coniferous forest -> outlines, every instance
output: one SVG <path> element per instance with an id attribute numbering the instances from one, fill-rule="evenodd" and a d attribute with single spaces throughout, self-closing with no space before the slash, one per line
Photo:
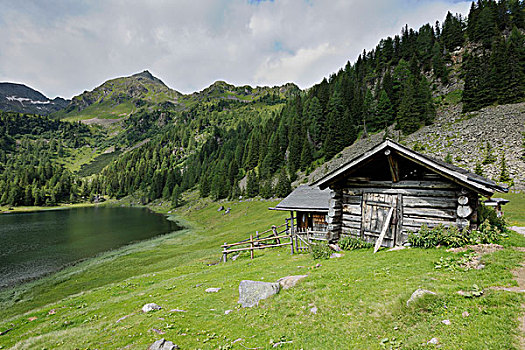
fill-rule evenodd
<path id="1" fill-rule="evenodd" d="M 356 59 L 308 90 L 288 89 L 286 93 L 259 92 L 258 98 L 250 101 L 215 97 L 197 99 L 189 105 L 176 106 L 166 103 L 153 106 L 137 103 L 138 110 L 123 122 L 122 130 L 115 135 L 104 129 L 43 117 L 6 113 L 0 114 L 0 205 L 45 205 L 86 200 L 97 195 L 106 195 L 118 198 L 133 194 L 141 196 L 144 203 L 161 198 L 178 206 L 183 192 L 197 188 L 201 196 L 216 199 L 261 196 L 265 198 L 288 195 L 299 171 L 308 172 L 329 160 L 360 137 L 383 130 L 392 125 L 404 134 L 409 134 L 434 121 L 442 88 L 459 79 L 464 113 L 474 111 L 489 105 L 522 102 L 525 96 L 525 2 L 516 0 L 480 0 L 472 4 L 467 19 L 449 12 L 442 23 L 427 24 L 416 30 L 405 26 L 398 35 L 381 40 L 373 50 L 365 51 Z M 94 147 L 113 147 L 123 151 L 100 172 L 80 175 L 67 169 L 60 160 L 74 150 L 87 145 Z"/>

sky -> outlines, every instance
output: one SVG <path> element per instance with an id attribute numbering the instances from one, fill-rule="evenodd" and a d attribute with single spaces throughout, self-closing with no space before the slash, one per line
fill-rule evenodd
<path id="1" fill-rule="evenodd" d="M 381 39 L 398 34 L 405 23 L 415 29 L 426 23 L 442 22 L 448 11 L 467 15 L 471 2 L 459 0 L 180 0 L 0 0 L 0 82 L 13 82 L 25 84 L 52 98 L 58 96 L 69 98 L 96 87 L 111 78 L 130 75 L 147 69 L 170 87 L 183 93 L 198 92 L 219 79 L 235 85 L 272 86 L 293 82 L 301 88 L 308 88 L 337 71 L 349 61 L 354 63 L 361 51 L 373 49 Z"/>

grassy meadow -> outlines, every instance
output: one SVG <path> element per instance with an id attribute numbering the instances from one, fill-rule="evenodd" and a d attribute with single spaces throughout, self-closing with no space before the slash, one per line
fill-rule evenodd
<path id="1" fill-rule="evenodd" d="M 220 260 L 220 244 L 246 238 L 252 232 L 283 222 L 286 213 L 266 210 L 277 203 L 261 201 L 216 203 L 201 201 L 178 210 L 173 218 L 187 227 L 183 230 L 125 247 L 85 261 L 43 279 L 0 292 L 0 332 L 10 331 L 0 337 L 0 349 L 143 349 L 160 338 L 171 340 L 183 349 L 266 349 L 281 341 L 280 349 L 411 349 L 436 347 L 426 343 L 436 337 L 442 349 L 518 349 L 518 320 L 525 297 L 518 293 L 486 289 L 491 286 L 517 286 L 510 271 L 523 261 L 523 253 L 515 250 L 512 245 L 525 246 L 525 238 L 513 233 L 505 243 L 505 249 L 482 257 L 484 270 L 436 269 L 434 264 L 442 258 L 459 256 L 441 249 L 408 249 L 390 252 L 382 249 L 374 255 L 371 250 L 349 251 L 339 259 L 315 260 L 308 254 L 290 255 L 289 247 L 255 252 L 255 259 L 249 260 L 249 252 L 234 261 L 212 265 Z M 274 282 L 283 276 L 309 275 L 295 286 L 261 302 L 258 308 L 243 309 L 237 305 L 239 281 L 246 279 Z M 436 291 L 436 296 L 425 297 L 407 307 L 406 301 L 417 287 Z M 472 291 L 475 285 L 485 289 L 481 297 L 467 297 L 456 294 L 459 290 Z M 163 309 L 146 314 L 140 311 L 145 303 L 157 303 Z M 231 215 L 216 211 L 220 204 L 232 208 Z M 205 293 L 209 287 L 222 288 L 218 293 Z M 156 206 L 157 210 L 167 212 L 168 207 Z M 511 215 L 513 207 L 507 207 L 506 215 Z"/>

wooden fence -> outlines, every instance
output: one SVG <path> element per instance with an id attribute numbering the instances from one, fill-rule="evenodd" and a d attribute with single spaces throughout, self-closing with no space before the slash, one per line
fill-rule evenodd
<path id="1" fill-rule="evenodd" d="M 295 236 L 293 224 L 291 226 L 291 218 L 287 218 L 285 223 L 279 226 L 272 226 L 272 228 L 262 232 L 256 231 L 255 236 L 251 234 L 249 239 L 233 243 L 224 243 L 221 247 L 223 248 L 222 253 L 222 261 L 226 263 L 228 254 L 237 252 L 250 251 L 251 260 L 254 258 L 254 251 L 258 249 L 262 249 L 291 245 L 291 254 L 294 254 L 294 240 Z"/>

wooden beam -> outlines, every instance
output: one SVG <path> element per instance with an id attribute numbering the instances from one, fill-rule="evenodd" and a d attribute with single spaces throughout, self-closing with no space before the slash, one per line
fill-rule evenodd
<path id="1" fill-rule="evenodd" d="M 392 178 L 392 182 L 396 183 L 399 182 L 400 178 L 399 169 L 398 163 L 396 159 L 394 159 L 392 153 L 390 149 L 386 149 L 384 153 L 387 157 L 388 163 L 389 163 L 389 167 Z"/>
<path id="2" fill-rule="evenodd" d="M 387 217 L 384 224 L 381 232 L 378 239 L 377 240 L 374 249 L 374 253 L 376 253 L 379 249 L 381 246 L 383 240 L 390 224 L 390 223 L 394 209 L 395 208 L 391 207 L 388 212 Z"/>

